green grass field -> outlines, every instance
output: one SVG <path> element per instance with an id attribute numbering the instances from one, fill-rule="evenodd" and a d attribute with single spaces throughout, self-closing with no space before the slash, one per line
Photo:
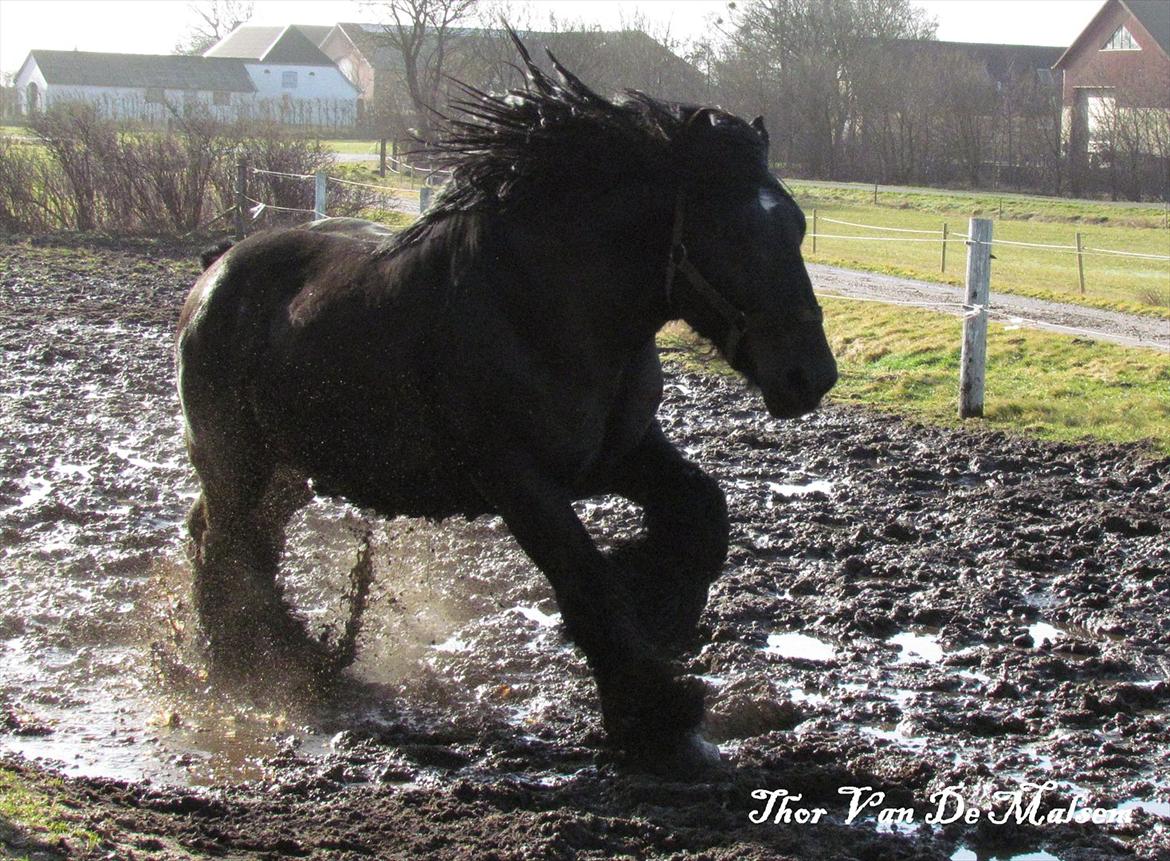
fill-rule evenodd
<path id="1" fill-rule="evenodd" d="M 1140 348 L 1126 348 L 1076 338 L 991 324 L 989 328 L 984 418 L 965 420 L 964 425 L 1035 435 L 1047 440 L 1149 441 L 1154 451 L 1170 456 L 1170 355 Z M 943 425 L 956 426 L 961 320 L 928 310 L 824 299 L 826 331 L 838 361 L 840 378 L 828 400 L 859 404 Z M 679 348 L 682 362 L 714 372 L 730 373 L 730 369 L 682 324 L 671 324 L 660 335 L 660 343 Z"/>
<path id="2" fill-rule="evenodd" d="M 1075 246 L 1075 234 L 1080 231 L 1085 248 L 1170 256 L 1170 231 L 1163 226 L 1165 214 L 1161 207 L 1141 204 L 1122 205 L 1016 195 L 1002 199 L 1003 219 L 999 217 L 1001 199 L 993 195 L 919 191 L 881 191 L 874 206 L 872 189 L 795 182 L 791 187 L 809 219 L 810 234 L 815 209 L 819 235 L 814 253 L 811 238 L 806 238 L 803 250 L 808 261 L 959 285 L 963 283 L 966 250 L 961 240 L 948 244 L 946 273 L 941 272 L 941 231 L 945 222 L 951 235 L 967 233 L 969 217 L 988 217 L 994 220 L 994 239 L 1051 245 Z M 1080 295 L 1077 256 L 1071 250 L 1038 249 L 1001 245 L 995 247 L 991 290 L 1170 318 L 1170 260 L 1139 259 L 1092 253 L 1084 255 L 1086 294 Z M 939 231 L 939 236 L 870 230 L 837 224 L 833 220 L 890 228 Z M 867 237 L 863 240 L 824 238 L 835 235 Z M 929 241 L 888 241 L 893 238 Z"/>
<path id="3" fill-rule="evenodd" d="M 802 249 L 808 261 L 962 286 L 966 251 L 960 235 L 966 233 L 971 216 L 993 218 L 995 239 L 1049 245 L 1075 246 L 1076 232 L 1082 233 L 1086 290 L 1080 295 L 1077 255 L 1070 250 L 1026 248 L 1002 245 L 994 249 L 992 291 L 1170 318 L 1170 260 L 1149 260 L 1094 253 L 1092 249 L 1170 256 L 1170 238 L 1166 209 L 1162 205 L 1075 200 L 1026 195 L 916 189 L 901 190 L 881 189 L 875 206 L 872 187 L 797 181 L 789 183 L 811 223 L 816 209 L 820 234 L 853 236 L 869 239 L 818 239 L 815 253 L 809 238 Z M 821 218 L 890 228 L 941 231 L 945 222 L 954 241 L 948 243 L 946 272 L 941 271 L 941 232 L 936 241 L 886 241 L 892 238 L 934 239 L 925 235 L 869 230 L 835 224 Z M 361 176 L 394 188 L 411 189 L 420 185 L 416 179 L 389 174 L 377 181 L 375 167 L 351 164 L 342 166 L 348 178 Z M 377 142 L 325 141 L 336 152 L 377 152 Z"/>
<path id="4" fill-rule="evenodd" d="M 21 773 L 0 765 L 0 857 L 18 859 L 47 857 L 43 851 L 48 848 L 61 849 L 61 840 L 67 840 L 76 848 L 92 849 L 98 842 L 98 835 L 66 819 L 66 810 L 47 792 L 33 784 Z"/>
<path id="5" fill-rule="evenodd" d="M 320 141 L 324 147 L 340 154 L 353 154 L 368 155 L 376 157 L 379 153 L 379 141 L 329 139 Z"/>

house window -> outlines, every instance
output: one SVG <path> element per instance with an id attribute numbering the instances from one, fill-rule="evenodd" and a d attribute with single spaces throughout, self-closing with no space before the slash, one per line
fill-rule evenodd
<path id="1" fill-rule="evenodd" d="M 1116 126 L 1117 115 L 1115 93 L 1112 88 L 1077 88 L 1077 135 L 1088 152 L 1101 152 L 1108 148 Z"/>
<path id="2" fill-rule="evenodd" d="M 1137 51 L 1141 49 L 1127 28 L 1123 24 L 1114 32 L 1109 40 L 1101 50 L 1106 51 Z"/>
<path id="3" fill-rule="evenodd" d="M 213 104 L 217 106 L 225 106 L 230 105 L 230 93 L 225 91 L 213 91 Z"/>
<path id="4" fill-rule="evenodd" d="M 145 102 L 153 104 L 160 104 L 164 102 L 164 92 L 162 88 L 152 87 L 148 87 L 145 91 Z"/>
<path id="5" fill-rule="evenodd" d="M 282 88 L 288 89 L 297 88 L 297 71 L 284 71 L 282 74 Z"/>

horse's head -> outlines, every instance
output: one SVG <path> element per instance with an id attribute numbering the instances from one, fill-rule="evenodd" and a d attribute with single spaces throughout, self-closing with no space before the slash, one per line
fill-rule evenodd
<path id="1" fill-rule="evenodd" d="M 799 249 L 806 229 L 805 217 L 787 190 L 767 169 L 768 137 L 760 118 L 750 124 L 723 111 L 703 108 L 692 112 L 681 133 L 680 148 L 684 179 L 675 201 L 667 286 L 674 308 L 697 331 L 717 345 L 730 364 L 760 388 L 768 410 L 775 417 L 794 417 L 813 410 L 837 380 L 837 368 L 821 323 L 821 314 Z"/>

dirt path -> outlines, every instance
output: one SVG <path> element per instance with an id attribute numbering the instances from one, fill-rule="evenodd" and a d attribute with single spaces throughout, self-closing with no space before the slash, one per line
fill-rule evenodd
<path id="1" fill-rule="evenodd" d="M 1170 858 L 1170 660 L 1170 513 L 1170 463 L 1134 448 L 1060 444 L 926 426 L 835 405 L 797 422 L 770 421 L 739 382 L 671 370 L 661 416 L 667 434 L 722 483 L 732 516 L 732 550 L 702 623 L 707 643 L 684 661 L 708 685 L 708 736 L 720 745 L 728 769 L 698 783 L 673 783 L 630 772 L 604 745 L 593 687 L 581 657 L 563 638 L 549 589 L 496 520 L 386 523 L 334 503 L 316 504 L 293 527 L 287 591 L 316 626 L 333 622 L 361 528 L 370 530 L 375 580 L 357 663 L 329 702 L 254 705 L 206 685 L 191 639 L 180 525 L 192 486 L 181 442 L 171 360 L 173 318 L 195 268 L 187 257 L 154 247 L 69 249 L 0 245 L 0 744 L 16 774 L 98 842 L 33 835 L 0 818 L 0 856 L 100 859 L 563 859 L 1001 861 L 1016 856 L 1073 861 Z M 582 522 L 608 546 L 634 534 L 637 512 L 618 498 L 581 503 Z M 902 821 L 881 821 L 873 807 L 850 820 L 846 787 L 873 787 Z M 785 821 L 773 805 L 782 789 L 825 811 L 816 822 Z M 925 822 L 941 798 L 961 798 L 979 821 Z"/>
<path id="2" fill-rule="evenodd" d="M 992 320 L 1120 344 L 1170 351 L 1170 320 L 1148 317 L 992 292 Z M 962 314 L 963 290 L 954 286 L 812 264 L 808 267 L 817 293 L 881 300 L 893 304 L 922 305 L 958 316 Z"/>

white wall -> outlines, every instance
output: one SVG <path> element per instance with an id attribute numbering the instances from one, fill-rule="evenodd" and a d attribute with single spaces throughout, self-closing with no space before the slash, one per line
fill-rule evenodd
<path id="1" fill-rule="evenodd" d="M 65 101 L 84 101 L 96 105 L 102 116 L 114 119 L 134 119 L 163 124 L 177 112 L 181 115 L 186 105 L 198 105 L 200 113 L 206 112 L 215 119 L 226 122 L 234 121 L 252 100 L 252 93 L 228 93 L 228 105 L 215 105 L 213 92 L 207 91 L 162 90 L 162 101 L 147 101 L 146 88 L 130 88 L 66 85 L 48 85 L 42 108 Z"/>
<path id="2" fill-rule="evenodd" d="M 198 104 L 216 119 L 230 123 L 238 118 L 267 120 L 286 124 L 352 127 L 357 121 L 357 90 L 335 67 L 247 64 L 246 68 L 257 88 L 255 93 L 228 93 L 228 105 L 215 105 L 212 91 L 163 90 L 162 96 L 165 103 L 147 102 L 145 87 L 114 87 L 47 84 L 36 62 L 27 62 L 15 81 L 21 113 L 27 113 L 27 89 L 30 82 L 36 84 L 40 97 L 39 109 L 43 109 L 61 101 L 85 101 L 96 105 L 103 116 L 115 119 L 134 119 L 163 124 L 187 104 Z M 282 85 L 284 72 L 297 72 L 297 86 L 287 88 Z"/>
<path id="3" fill-rule="evenodd" d="M 36 86 L 40 100 L 40 107 L 43 108 L 46 89 L 46 83 L 43 75 L 35 62 L 27 61 L 25 65 L 19 71 L 14 83 L 17 93 L 19 110 L 21 114 L 27 114 L 28 109 L 27 100 L 28 85 L 32 82 Z"/>
<path id="4" fill-rule="evenodd" d="M 246 68 L 256 87 L 254 117 L 298 125 L 353 126 L 356 122 L 358 92 L 355 88 L 335 67 L 248 63 Z M 296 87 L 285 87 L 283 83 L 285 72 L 296 73 Z"/>

